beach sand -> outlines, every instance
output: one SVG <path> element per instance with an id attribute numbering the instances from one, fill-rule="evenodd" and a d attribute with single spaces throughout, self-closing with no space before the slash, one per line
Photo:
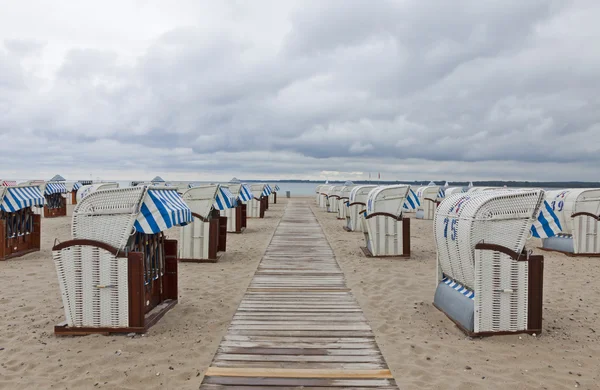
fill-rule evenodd
<path id="1" fill-rule="evenodd" d="M 248 229 L 242 234 L 228 234 L 226 255 L 216 264 L 179 263 L 179 303 L 142 337 L 130 338 L 124 335 L 71 337 L 56 337 L 53 333 L 54 325 L 64 321 L 64 312 L 51 251 L 55 238 L 65 241 L 71 238 L 69 217 L 42 220 L 42 251 L 0 263 L 0 389 L 64 389 L 87 388 L 152 389 L 197 389 L 201 383 L 204 371 L 209 365 L 283 213 L 285 198 L 276 205 L 271 205 L 264 219 L 248 219 Z M 166 233 L 172 238 L 179 238 L 179 231 L 177 227 Z"/>
<path id="2" fill-rule="evenodd" d="M 359 248 L 364 240 L 362 233 L 347 233 L 342 228 L 343 222 L 314 206 L 314 197 L 306 197 L 320 222 L 353 291 L 374 331 L 379 345 L 400 388 L 521 389 L 599 388 L 600 374 L 600 259 L 576 258 L 545 252 L 544 331 L 540 336 L 499 336 L 483 339 L 468 339 L 448 318 L 431 305 L 435 286 L 435 249 L 432 234 L 432 222 L 411 219 L 411 256 L 409 260 L 365 258 Z M 64 241 L 70 238 L 70 217 L 43 220 L 42 252 L 0 263 L 0 389 L 49 388 L 197 389 L 283 213 L 286 199 L 280 196 L 279 204 L 270 206 L 265 219 L 249 219 L 247 231 L 240 235 L 229 234 L 226 255 L 216 264 L 179 263 L 179 303 L 142 337 L 112 336 L 54 337 L 53 326 L 65 319 L 50 248 L 55 238 Z M 168 232 L 171 238 L 178 238 L 177 228 Z M 528 247 L 536 246 L 538 242 L 530 241 Z"/>
<path id="3" fill-rule="evenodd" d="M 600 389 L 600 262 L 600 258 L 571 258 L 561 254 L 536 250 L 545 256 L 543 333 L 535 337 L 527 335 L 498 336 L 472 339 L 466 336 L 441 312 L 432 305 L 436 281 L 436 252 L 434 243 L 432 221 L 417 220 L 411 215 L 411 259 L 367 259 L 359 248 L 364 245 L 364 233 L 348 233 L 342 229 L 344 222 L 337 220 L 335 214 L 322 211 L 311 201 L 312 208 L 323 228 L 351 288 L 373 329 L 379 345 L 400 388 L 491 389 L 567 389 L 571 388 Z M 542 244 L 539 239 L 528 240 L 527 247 L 532 249 Z"/>

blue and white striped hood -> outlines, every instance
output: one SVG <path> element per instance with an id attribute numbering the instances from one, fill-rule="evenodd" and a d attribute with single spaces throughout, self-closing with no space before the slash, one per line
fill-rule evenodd
<path id="1" fill-rule="evenodd" d="M 270 185 L 266 184 L 264 187 L 262 194 L 262 196 L 266 196 L 264 197 L 271 195 L 273 191 Z"/>
<path id="2" fill-rule="evenodd" d="M 75 182 L 73 185 L 72 191 L 76 191 L 80 189 L 82 186 L 82 184 L 78 182 Z"/>
<path id="3" fill-rule="evenodd" d="M 137 232 L 148 234 L 155 234 L 168 229 L 174 226 L 183 226 L 192 221 L 192 212 L 175 189 L 148 189 L 141 206 L 140 211 L 134 224 L 134 227 Z"/>
<path id="4" fill-rule="evenodd" d="M 406 210 L 417 210 L 417 208 L 421 205 L 417 195 L 415 193 L 411 188 L 404 203 L 402 207 Z"/>
<path id="5" fill-rule="evenodd" d="M 544 202 L 540 209 L 538 216 L 531 228 L 531 232 L 534 237 L 541 238 L 547 238 L 552 237 L 556 235 L 562 231 L 562 227 L 560 223 L 559 219 L 552 209 L 548 202 L 544 200 Z"/>
<path id="6" fill-rule="evenodd" d="M 235 197 L 228 188 L 219 186 L 219 188 L 215 196 L 214 208 L 218 210 L 223 210 L 235 207 L 238 204 Z"/>
<path id="7" fill-rule="evenodd" d="M 54 194 L 59 193 L 65 193 L 69 192 L 67 191 L 65 183 L 52 183 L 48 182 L 50 183 L 46 183 L 44 193 L 45 196 Z"/>
<path id="8" fill-rule="evenodd" d="M 17 187 L 6 187 L 4 190 L 4 194 L 0 200 L 0 210 L 7 212 L 14 212 L 26 208 L 35 206 L 36 207 L 43 207 L 45 199 L 38 186 L 21 186 Z"/>
<path id="9" fill-rule="evenodd" d="M 239 191 L 238 197 L 240 201 L 245 202 L 252 200 L 253 198 L 254 197 L 250 186 L 246 184 L 241 184 Z"/>

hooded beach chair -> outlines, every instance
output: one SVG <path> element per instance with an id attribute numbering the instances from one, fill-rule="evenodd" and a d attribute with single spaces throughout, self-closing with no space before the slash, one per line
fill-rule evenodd
<path id="1" fill-rule="evenodd" d="M 446 197 L 437 208 L 434 221 L 434 233 L 437 250 L 437 273 L 434 305 L 448 316 L 462 330 L 469 335 L 486 335 L 516 333 L 541 333 L 542 326 L 543 257 L 532 255 L 524 249 L 526 240 L 539 223 L 544 199 L 544 191 L 540 189 L 512 190 L 499 190 L 456 194 Z"/>
<path id="2" fill-rule="evenodd" d="M 417 195 L 420 201 L 420 205 L 417 209 L 415 218 L 419 219 L 432 220 L 434 216 L 435 211 L 439 202 L 443 198 L 444 194 L 443 189 L 439 186 L 435 185 L 431 186 L 432 185 L 418 188 Z"/>
<path id="3" fill-rule="evenodd" d="M 410 257 L 410 219 L 403 216 L 403 207 L 410 190 L 410 185 L 390 185 L 376 187 L 370 191 L 367 197 L 366 208 L 363 214 L 362 222 L 366 246 L 361 248 L 367 257 Z"/>
<path id="4" fill-rule="evenodd" d="M 600 256 L 600 188 L 595 188 L 556 190 L 546 192 L 546 200 L 550 207 L 558 217 L 562 230 L 557 236 L 542 238 L 542 249 L 558 251 L 572 256 Z"/>
<path id="5" fill-rule="evenodd" d="M 271 184 L 269 185 L 272 190 L 271 194 L 269 197 L 270 201 L 274 204 L 278 203 L 277 202 L 277 194 L 280 190 L 280 187 L 276 184 Z"/>
<path id="6" fill-rule="evenodd" d="M 105 183 L 97 183 L 93 184 L 83 185 L 78 189 L 76 196 L 76 202 L 79 203 L 84 198 L 88 195 L 94 192 L 99 190 L 114 189 L 119 188 L 119 184 L 115 182 L 109 182 Z"/>
<path id="7" fill-rule="evenodd" d="M 337 219 L 345 221 L 348 214 L 348 207 L 350 194 L 355 185 L 345 185 L 340 192 L 339 199 L 338 212 Z"/>
<path id="8" fill-rule="evenodd" d="M 267 184 L 261 183 L 259 184 L 251 184 L 250 187 L 253 197 L 250 201 L 247 202 L 247 218 L 264 218 L 264 214 L 268 207 L 268 198 L 272 191 L 270 187 Z"/>
<path id="9" fill-rule="evenodd" d="M 55 326 L 55 334 L 62 335 L 101 333 L 144 333 L 177 303 L 177 240 L 167 240 L 163 232 L 171 227 L 184 225 L 192 221 L 192 212 L 175 190 L 155 187 L 140 186 L 126 188 L 95 191 L 84 197 L 74 209 L 72 221 L 72 239 L 54 246 L 53 253 L 66 318 L 65 322 Z"/>
<path id="10" fill-rule="evenodd" d="M 228 188 L 236 200 L 236 204 L 234 207 L 225 209 L 222 213 L 227 217 L 227 232 L 236 233 L 241 233 L 247 228 L 247 204 L 253 197 L 252 191 L 249 185 L 240 183 L 229 183 L 222 185 Z"/>
<path id="11" fill-rule="evenodd" d="M 341 190 L 345 187 L 342 185 L 331 186 L 328 192 L 327 207 L 327 212 L 332 213 L 338 213 L 341 194 Z"/>
<path id="12" fill-rule="evenodd" d="M 363 214 L 366 209 L 366 203 L 368 195 L 372 189 L 376 188 L 376 185 L 356 185 L 351 191 L 349 196 L 346 220 L 346 225 L 342 228 L 349 232 L 355 231 L 359 232 L 363 232 L 363 226 L 361 220 Z"/>
<path id="13" fill-rule="evenodd" d="M 0 186 L 0 260 L 4 260 L 40 250 L 41 224 L 41 215 L 34 213 L 33 208 L 42 208 L 45 200 L 38 186 L 23 185 Z"/>
<path id="14" fill-rule="evenodd" d="M 179 244 L 179 256 L 181 262 L 217 262 L 226 250 L 227 226 L 227 216 L 221 216 L 221 211 L 236 207 L 236 199 L 226 186 L 218 184 L 210 184 L 190 188 L 181 196 L 191 210 L 195 220 L 181 229 L 181 236 Z"/>

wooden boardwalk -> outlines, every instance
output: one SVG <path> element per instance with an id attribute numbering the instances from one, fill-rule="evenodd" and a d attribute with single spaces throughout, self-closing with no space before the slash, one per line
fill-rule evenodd
<path id="1" fill-rule="evenodd" d="M 257 271 L 204 378 L 201 389 L 303 388 L 308 389 L 339 388 L 363 388 L 396 389 L 396 384 L 376 343 L 372 332 L 360 308 L 345 283 L 345 278 L 334 257 L 333 252 L 309 206 L 303 202 L 294 201 L 289 204 Z"/>

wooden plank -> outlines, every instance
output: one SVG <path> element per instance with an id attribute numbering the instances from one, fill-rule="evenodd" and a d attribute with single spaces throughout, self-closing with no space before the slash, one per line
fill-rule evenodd
<path id="1" fill-rule="evenodd" d="M 372 331 L 361 309 L 345 282 L 345 277 L 334 258 L 334 254 L 314 216 L 305 204 L 290 202 L 279 225 L 237 310 L 201 385 L 205 389 L 311 388 L 323 390 L 340 388 L 373 389 L 397 389 L 396 384 L 375 341 Z"/>
<path id="2" fill-rule="evenodd" d="M 299 369 L 271 369 L 267 371 L 258 369 L 248 369 L 238 368 L 232 369 L 209 367 L 204 376 L 248 377 L 292 378 L 352 378 L 356 379 L 377 378 L 381 379 L 385 378 L 392 379 L 393 377 L 389 369 L 375 370 L 339 370 Z"/>

